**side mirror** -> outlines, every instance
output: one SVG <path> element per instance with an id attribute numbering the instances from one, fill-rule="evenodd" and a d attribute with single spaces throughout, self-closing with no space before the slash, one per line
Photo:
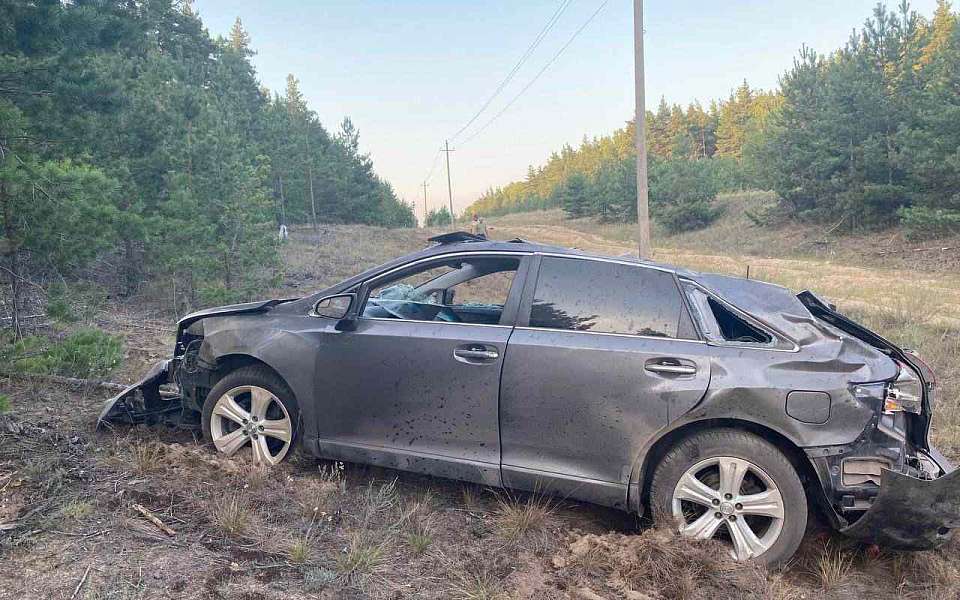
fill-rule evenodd
<path id="1" fill-rule="evenodd" d="M 321 299 L 314 305 L 314 316 L 325 318 L 341 320 L 348 316 L 356 298 L 355 294 L 342 294 L 338 295 L 330 296 Z"/>

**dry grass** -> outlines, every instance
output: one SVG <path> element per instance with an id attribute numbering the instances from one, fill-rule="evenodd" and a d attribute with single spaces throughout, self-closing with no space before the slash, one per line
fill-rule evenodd
<path id="1" fill-rule="evenodd" d="M 312 538 L 308 535 L 303 535 L 295 538 L 291 544 L 287 552 L 287 556 L 292 563 L 301 564 L 308 562 L 312 552 Z"/>
<path id="2" fill-rule="evenodd" d="M 533 537 L 540 537 L 546 532 L 551 524 L 551 519 L 556 509 L 555 500 L 541 494 L 525 494 L 521 496 L 516 496 L 508 492 L 501 492 L 497 494 L 496 507 L 493 516 L 496 529 L 504 539 L 515 542 Z"/>
<path id="3" fill-rule="evenodd" d="M 434 514 L 435 509 L 433 496 L 427 494 L 420 498 L 409 502 L 400 508 L 398 519 L 392 527 L 403 537 L 415 556 L 421 556 L 427 552 L 434 540 L 435 533 Z"/>
<path id="4" fill-rule="evenodd" d="M 584 587 L 595 590 L 604 588 L 614 590 L 621 596 L 656 590 L 660 599 L 683 599 L 729 597 L 765 597 L 767 588 L 767 576 L 763 569 L 753 564 L 737 563 L 730 557 L 725 546 L 716 542 L 700 543 L 681 538 L 669 530 L 655 529 L 636 535 L 609 534 L 603 535 L 572 535 L 570 544 L 552 557 L 553 564 L 563 576 L 566 585 Z"/>
<path id="5" fill-rule="evenodd" d="M 496 577 L 486 568 L 475 566 L 467 571 L 456 574 L 448 592 L 451 599 L 458 600 L 501 600 L 505 595 Z"/>
<path id="6" fill-rule="evenodd" d="M 235 492 L 216 499 L 212 503 L 212 510 L 211 519 L 219 529 L 231 536 L 239 537 L 248 532 L 253 520 L 253 511 L 248 505 L 244 493 Z"/>
<path id="7" fill-rule="evenodd" d="M 336 563 L 339 575 L 344 581 L 355 583 L 360 579 L 373 574 L 379 572 L 386 558 L 388 551 L 386 542 L 374 540 L 372 532 L 360 531 L 353 535 Z"/>
<path id="8" fill-rule="evenodd" d="M 163 467 L 163 460 L 165 449 L 161 443 L 153 440 L 145 441 L 134 441 L 131 449 L 132 461 L 135 473 L 142 476 L 155 472 Z"/>
<path id="9" fill-rule="evenodd" d="M 835 545 L 828 540 L 823 545 L 812 566 L 812 574 L 822 591 L 829 593 L 848 582 L 854 566 L 854 557 L 852 553 Z"/>
<path id="10" fill-rule="evenodd" d="M 78 598 L 228 597 L 251 598 L 493 598 L 583 600 L 591 593 L 603 598 L 760 598 L 772 600 L 874 599 L 943 600 L 960 598 L 960 544 L 931 552 L 871 554 L 834 540 L 827 555 L 820 539 L 808 540 L 798 562 L 779 574 L 733 563 L 718 544 L 696 544 L 657 530 L 636 533 L 631 522 L 610 511 L 574 502 L 555 503 L 541 496 L 494 495 L 478 486 L 367 467 L 321 462 L 299 455 L 277 469 L 251 474 L 240 460 L 222 459 L 186 432 L 164 428 L 125 428 L 95 433 L 92 428 L 103 396 L 42 385 L 20 385 L 0 380 L 0 393 L 17 399 L 8 414 L 0 415 L 0 524 L 23 519 L 24 525 L 11 532 L 0 531 L 0 596 L 69 598 L 88 565 L 93 569 Z M 940 402 L 935 424 L 935 440 L 955 457 L 960 455 L 960 329 L 938 319 L 941 305 L 952 302 L 940 287 L 953 288 L 952 277 L 891 269 L 857 271 L 854 265 L 807 259 L 758 266 L 762 277 L 793 285 L 824 285 L 844 299 L 841 308 L 905 345 L 918 349 L 940 375 Z M 328 227 L 318 250 L 298 232 L 287 247 L 288 274 L 278 296 L 302 294 L 398 254 L 424 246 L 428 231 L 392 231 L 363 227 Z M 122 365 L 126 379 L 138 377 L 148 363 L 169 353 L 170 337 L 141 326 L 168 326 L 170 319 L 142 313 L 136 305 L 111 306 L 98 317 L 116 325 L 131 346 L 146 349 Z M 547 227 L 544 236 L 494 229 L 499 238 L 513 233 L 551 241 L 576 240 L 582 248 L 598 240 L 609 254 L 622 254 L 625 242 Z M 178 532 L 170 539 L 129 513 L 130 500 L 151 507 Z M 739 273 L 744 263 L 711 258 L 725 253 L 690 245 L 683 251 L 729 272 Z M 821 579 L 835 582 L 827 592 Z"/>
<path id="11" fill-rule="evenodd" d="M 94 506 L 92 502 L 78 499 L 69 502 L 60 509 L 60 515 L 64 518 L 76 521 L 80 521 L 94 513 Z"/>

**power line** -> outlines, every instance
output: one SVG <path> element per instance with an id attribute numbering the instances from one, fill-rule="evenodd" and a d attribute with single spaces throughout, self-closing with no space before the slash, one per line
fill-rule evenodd
<path id="1" fill-rule="evenodd" d="M 437 151 L 433 158 L 431 166 L 424 180 L 425 182 L 429 183 L 435 171 L 439 158 L 443 151 L 443 147 L 440 147 Z"/>
<path id="2" fill-rule="evenodd" d="M 473 124 L 510 82 L 520 69 L 530 57 L 556 23 L 573 0 L 563 0 L 546 24 L 541 30 L 533 41 L 508 74 L 501 82 L 476 113 L 471 117 L 469 121 L 449 138 L 455 141 L 463 132 Z"/>
<path id="3" fill-rule="evenodd" d="M 526 86 L 516 95 L 497 113 L 487 122 L 460 144 L 460 148 L 475 138 L 507 111 L 543 74 L 563 53 L 575 40 L 584 29 L 589 25 L 608 3 L 610 0 L 604 0 L 596 10 L 591 15 L 574 33 L 570 38 L 544 66 L 540 70 Z"/>

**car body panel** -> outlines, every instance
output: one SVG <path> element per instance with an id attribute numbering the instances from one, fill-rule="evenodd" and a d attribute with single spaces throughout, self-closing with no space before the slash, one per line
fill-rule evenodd
<path id="1" fill-rule="evenodd" d="M 499 463 L 500 450 L 497 402 L 503 358 L 512 328 L 506 326 L 372 319 L 360 318 L 356 330 L 324 340 L 324 352 L 317 354 L 315 402 L 324 408 L 317 425 L 321 450 L 333 452 L 338 444 L 378 447 L 387 452 L 395 449 L 410 453 L 485 463 L 496 469 Z M 462 362 L 453 355 L 457 348 L 479 346 L 499 356 L 489 361 Z"/>
<path id="2" fill-rule="evenodd" d="M 711 368 L 710 349 L 700 341 L 663 339 L 598 333 L 546 330 L 522 327 L 511 338 L 504 370 L 500 400 L 503 476 L 506 485 L 523 489 L 556 490 L 564 495 L 614 506 L 625 506 L 627 486 L 635 457 L 646 439 L 699 402 L 708 386 Z M 667 357 L 695 366 L 696 375 L 657 374 L 643 370 L 644 363 Z M 589 482 L 577 485 L 577 479 Z M 601 490 L 590 489 L 600 484 Z M 604 500 L 598 501 L 598 491 Z"/>
<path id="3" fill-rule="evenodd" d="M 177 355 L 138 386 L 116 397 L 103 415 L 119 414 L 127 398 L 138 391 L 155 399 L 160 385 L 169 381 L 200 394 L 230 359 L 245 357 L 268 365 L 288 383 L 301 408 L 304 446 L 317 455 L 524 489 L 540 489 L 602 504 L 639 511 L 644 486 L 654 465 L 649 461 L 657 444 L 685 428 L 711 422 L 744 423 L 795 448 L 819 481 L 825 499 L 835 491 L 831 470 L 844 456 L 873 451 L 880 409 L 853 396 L 853 384 L 890 381 L 900 371 L 894 357 L 914 366 L 916 357 L 880 343 L 837 320 L 818 318 L 787 288 L 739 278 L 693 272 L 630 258 L 599 257 L 572 250 L 522 242 L 474 242 L 436 245 L 379 266 L 302 299 L 237 305 L 193 313 L 179 323 Z M 706 289 L 712 296 L 742 312 L 787 343 L 777 347 L 664 338 L 527 328 L 523 303 L 530 287 L 526 269 L 543 255 L 613 262 L 667 271 Z M 360 305 L 371 282 L 420 261 L 457 254 L 511 253 L 524 258 L 499 325 L 364 319 L 351 315 L 349 326 L 311 314 L 316 301 L 331 294 L 356 293 Z M 897 540 L 903 546 L 929 544 L 931 524 L 956 527 L 948 514 L 960 493 L 956 472 L 946 465 L 937 476 L 902 463 L 903 472 L 886 477 L 873 508 L 856 514 L 831 513 L 835 525 L 859 539 Z M 792 392 L 815 392 L 796 396 L 803 399 L 830 397 L 825 421 L 807 422 L 787 412 L 787 396 Z M 643 370 L 647 359 L 675 357 L 696 368 L 690 377 L 654 377 Z M 497 359 L 481 366 L 455 359 L 454 350 L 472 344 L 497 352 Z M 196 348 L 196 372 L 183 373 L 189 327 L 202 322 L 202 334 L 191 339 Z M 897 448 L 886 445 L 883 452 L 929 450 L 924 427 Z M 889 524 L 899 510 L 924 522 L 923 532 Z M 942 499 L 932 506 L 915 501 L 926 494 Z"/>

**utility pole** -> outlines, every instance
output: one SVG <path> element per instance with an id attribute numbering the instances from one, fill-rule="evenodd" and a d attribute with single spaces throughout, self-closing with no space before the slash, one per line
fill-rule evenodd
<path id="1" fill-rule="evenodd" d="M 453 152 L 449 148 L 449 143 L 447 139 L 445 142 L 445 147 L 443 151 L 446 153 L 446 161 L 448 185 L 449 208 L 450 214 L 450 224 L 452 229 L 454 223 L 454 216 L 452 200 L 452 187 L 450 169 L 450 152 Z"/>
<path id="2" fill-rule="evenodd" d="M 424 201 L 423 208 L 423 226 L 426 227 L 427 225 L 427 214 L 428 216 L 427 207 L 427 188 L 428 184 L 425 180 L 422 185 L 423 185 L 423 195 L 424 193 L 423 200 Z"/>
<path id="3" fill-rule="evenodd" d="M 651 247 L 649 217 L 648 184 L 646 138 L 645 89 L 643 35 L 643 0 L 634 0 L 635 76 L 635 98 L 636 102 L 635 127 L 637 195 L 638 243 L 639 258 L 646 259 L 651 258 Z"/>

